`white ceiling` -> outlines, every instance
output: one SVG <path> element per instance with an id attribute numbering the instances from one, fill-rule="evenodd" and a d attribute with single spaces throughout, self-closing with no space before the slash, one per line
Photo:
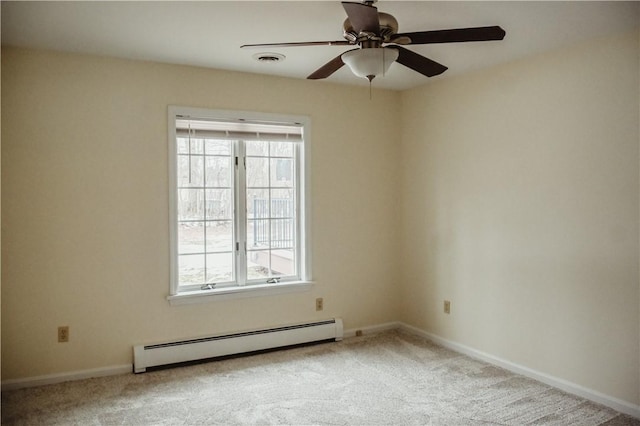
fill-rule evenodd
<path id="1" fill-rule="evenodd" d="M 104 2 L 100 1 L 62 2 L 51 1 L 40 2 L 2 1 L 1 44 L 94 54 L 299 78 L 304 78 L 329 60 L 350 48 L 346 46 L 324 46 L 257 49 L 239 49 L 242 44 L 299 41 L 342 40 L 342 23 L 346 15 L 339 1 L 288 1 Z M 399 22 L 401 32 L 498 25 L 506 30 L 504 41 L 413 46 L 409 48 L 449 67 L 448 71 L 432 80 L 459 74 L 624 31 L 640 26 L 640 2 L 560 2 L 407 1 L 395 0 L 382 0 L 375 4 L 379 11 L 392 14 Z M 430 79 L 394 63 L 387 75 L 374 79 L 373 86 L 401 90 L 424 84 Z M 354 76 L 345 66 L 326 80 L 347 84 L 367 85 L 368 81 Z M 253 55 L 261 52 L 272 52 L 284 54 L 287 59 L 278 63 L 262 63 L 252 59 Z"/>

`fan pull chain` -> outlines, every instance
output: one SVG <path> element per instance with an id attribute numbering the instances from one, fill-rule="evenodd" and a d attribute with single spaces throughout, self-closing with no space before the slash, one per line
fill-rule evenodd
<path id="1" fill-rule="evenodd" d="M 385 61 L 385 55 L 386 51 L 384 47 L 383 46 L 382 55 L 382 75 L 384 78 L 385 74 L 385 65 L 384 67 Z"/>
<path id="2" fill-rule="evenodd" d="M 188 181 L 190 185 L 192 182 L 192 163 L 191 142 L 191 120 L 189 120 L 188 123 Z"/>

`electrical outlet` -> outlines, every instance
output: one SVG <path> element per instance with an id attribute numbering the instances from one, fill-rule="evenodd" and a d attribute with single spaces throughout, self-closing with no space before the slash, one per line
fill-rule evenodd
<path id="1" fill-rule="evenodd" d="M 69 340 L 69 326 L 62 326 L 58 327 L 58 342 L 62 342 L 61 343 L 70 341 Z"/>
<path id="2" fill-rule="evenodd" d="M 446 314 L 450 314 L 451 302 L 447 300 L 445 300 L 444 303 L 444 313 Z"/>
<path id="3" fill-rule="evenodd" d="M 322 311 L 323 309 L 323 298 L 317 298 L 316 301 L 316 311 Z"/>

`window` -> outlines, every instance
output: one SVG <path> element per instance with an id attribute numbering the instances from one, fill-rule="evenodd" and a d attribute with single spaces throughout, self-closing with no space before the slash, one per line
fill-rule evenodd
<path id="1" fill-rule="evenodd" d="M 169 300 L 175 300 L 185 296 L 211 296 L 297 287 L 310 280 L 308 165 L 308 121 L 306 117 L 220 111 L 171 107 L 169 113 L 171 252 L 171 286 Z"/>

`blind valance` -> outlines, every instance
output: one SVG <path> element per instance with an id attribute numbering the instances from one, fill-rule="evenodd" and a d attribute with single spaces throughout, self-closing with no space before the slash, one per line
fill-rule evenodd
<path id="1" fill-rule="evenodd" d="M 200 119 L 184 118 L 178 118 L 176 121 L 176 135 L 180 137 L 205 138 L 209 139 L 224 140 L 260 141 L 281 142 L 302 142 L 302 126 L 294 123 L 289 124 L 283 123 L 256 123 L 245 121 L 221 121 Z"/>

